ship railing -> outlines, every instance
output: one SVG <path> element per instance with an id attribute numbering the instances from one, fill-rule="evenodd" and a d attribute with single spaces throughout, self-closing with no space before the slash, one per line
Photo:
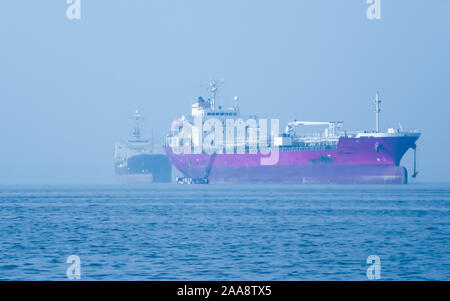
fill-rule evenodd
<path id="1" fill-rule="evenodd" d="M 337 150 L 337 145 L 324 145 L 320 146 L 287 146 L 273 147 L 273 146 L 261 148 L 259 147 L 255 148 L 256 152 L 262 152 L 266 153 L 271 152 L 277 153 L 276 152 L 299 151 L 314 151 L 333 150 Z M 218 154 L 226 154 L 230 148 L 226 149 L 227 148 L 220 148 L 222 149 L 214 151 Z M 253 149 L 245 146 L 243 154 L 253 153 Z M 195 149 L 190 149 L 188 150 L 184 149 L 185 154 L 195 154 Z M 240 148 L 234 147 L 232 153 L 239 154 L 240 152 Z M 206 154 L 204 149 L 202 153 Z"/>
<path id="2" fill-rule="evenodd" d="M 335 137 L 331 138 L 323 138 L 319 139 L 307 138 L 296 138 L 292 139 L 292 141 L 295 145 L 295 143 L 312 144 L 331 144 L 336 143 L 338 142 L 340 137 Z"/>
<path id="3" fill-rule="evenodd" d="M 347 137 L 352 138 L 357 136 L 361 134 L 377 134 L 377 133 L 381 134 L 385 133 L 387 134 L 390 132 L 378 132 L 374 130 L 370 131 L 368 130 L 364 130 L 366 131 L 346 131 L 340 134 L 342 135 L 339 136 L 343 137 Z M 421 133 L 417 130 L 412 128 L 405 128 L 401 129 L 396 129 L 394 133 L 399 134 L 416 134 Z"/>
<path id="4" fill-rule="evenodd" d="M 329 150 L 333 150 L 337 149 L 337 145 L 328 145 L 326 146 L 284 146 L 280 147 L 279 151 L 312 151 Z"/>

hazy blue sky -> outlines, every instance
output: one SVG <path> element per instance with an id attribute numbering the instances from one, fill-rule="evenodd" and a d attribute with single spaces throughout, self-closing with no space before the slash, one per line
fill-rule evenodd
<path id="1" fill-rule="evenodd" d="M 65 183 L 114 183 L 113 157 L 114 143 L 128 136 L 131 124 L 129 117 L 135 108 L 140 108 L 147 118 L 144 127 L 148 134 L 152 128 L 161 142 L 174 118 L 189 112 L 192 101 L 205 90 L 200 86 L 210 78 L 225 79 L 220 102 L 225 105 L 232 103 L 232 96 L 239 95 L 241 112 L 282 119 L 344 120 L 348 129 L 373 129 L 375 124 L 372 100 L 379 89 L 383 100 L 381 126 L 417 128 L 424 133 L 418 142 L 419 181 L 450 181 L 449 131 L 450 93 L 450 0 L 382 0 L 382 20 L 366 19 L 366 0 L 280 0 L 276 1 L 252 0 L 135 0 L 131 1 L 82 0 L 81 21 L 69 21 L 66 16 L 67 0 L 2 0 L 0 7 L 0 184 Z M 412 165 L 410 152 L 403 162 L 410 170 Z"/>

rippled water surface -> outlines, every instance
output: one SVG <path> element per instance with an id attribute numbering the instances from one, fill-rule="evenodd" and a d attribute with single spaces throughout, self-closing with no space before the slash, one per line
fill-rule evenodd
<path id="1" fill-rule="evenodd" d="M 450 280 L 450 185 L 439 184 L 413 184 L 402 186 L 268 186 L 160 185 L 144 187 L 105 186 L 67 187 L 0 187 L 0 280 L 66 280 L 67 256 L 74 254 L 81 258 L 81 278 L 85 280 L 366 280 L 367 260 L 368 255 L 378 255 L 381 260 L 381 279 L 386 280 Z"/>

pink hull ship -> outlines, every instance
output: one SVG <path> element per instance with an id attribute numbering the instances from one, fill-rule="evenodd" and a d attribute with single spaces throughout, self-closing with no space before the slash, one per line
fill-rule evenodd
<path id="1" fill-rule="evenodd" d="M 385 132 L 379 131 L 379 107 L 380 101 L 377 93 L 376 104 L 376 131 L 344 132 L 342 122 L 311 122 L 299 121 L 289 122 L 284 134 L 268 137 L 268 145 L 272 152 L 276 152 L 277 161 L 272 164 L 261 164 L 270 154 L 258 152 L 250 152 L 247 144 L 244 153 L 227 153 L 225 146 L 216 148 L 214 152 L 195 153 L 194 149 L 195 139 L 180 139 L 180 133 L 187 128 L 195 128 L 194 118 L 202 118 L 202 124 L 209 118 L 215 118 L 225 125 L 227 119 L 237 120 L 240 116 L 237 106 L 227 109 L 215 108 L 215 82 L 211 85 L 214 92 L 208 102 L 200 98 L 192 107 L 192 114 L 175 122 L 165 147 L 166 153 L 172 163 L 187 179 L 202 179 L 209 183 L 251 184 L 256 183 L 317 184 L 407 184 L 408 174 L 405 167 L 400 166 L 401 159 L 409 149 L 414 149 L 414 167 L 413 178 L 417 175 L 415 164 L 416 141 L 420 136 L 419 132 L 390 129 Z M 324 134 L 300 135 L 295 131 L 299 127 L 304 128 L 308 126 L 326 126 Z M 181 147 L 185 152 L 178 152 Z"/>
<path id="2" fill-rule="evenodd" d="M 260 164 L 261 158 L 266 156 L 260 153 L 254 154 L 188 154 L 178 155 L 173 153 L 170 147 L 166 147 L 166 152 L 173 165 L 186 176 L 190 178 L 208 178 L 210 183 L 263 183 L 318 184 L 406 184 L 408 179 L 406 168 L 399 166 L 400 159 L 409 148 L 413 148 L 418 137 L 410 135 L 401 137 L 383 138 L 364 137 L 358 138 L 342 138 L 336 150 L 300 151 L 302 150 L 280 151 L 278 164 L 266 166 Z"/>

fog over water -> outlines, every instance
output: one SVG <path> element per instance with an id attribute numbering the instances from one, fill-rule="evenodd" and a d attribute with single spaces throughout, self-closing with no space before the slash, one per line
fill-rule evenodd
<path id="1" fill-rule="evenodd" d="M 382 20 L 370 20 L 366 17 L 367 1 L 305 1 L 291 0 L 275 1 L 199 0 L 131 1 L 81 0 L 81 20 L 68 20 L 66 16 L 67 1 L 42 1 L 0 1 L 0 185 L 17 184 L 115 184 L 113 164 L 114 143 L 124 140 L 131 132 L 130 114 L 138 107 L 145 116 L 143 135 L 149 135 L 153 129 L 156 142 L 161 145 L 173 119 L 189 112 L 191 103 L 200 95 L 206 93 L 203 84 L 211 78 L 224 79 L 218 102 L 225 106 L 232 104 L 233 96 L 238 95 L 241 113 L 280 119 L 282 128 L 291 119 L 319 121 L 343 120 L 348 130 L 375 129 L 373 102 L 377 90 L 381 92 L 382 104 L 381 127 L 415 128 L 424 133 L 417 143 L 419 177 L 416 182 L 438 181 L 450 182 L 448 151 L 450 147 L 448 118 L 450 110 L 450 38 L 449 1 L 382 1 Z M 412 150 L 401 163 L 412 171 Z"/>

